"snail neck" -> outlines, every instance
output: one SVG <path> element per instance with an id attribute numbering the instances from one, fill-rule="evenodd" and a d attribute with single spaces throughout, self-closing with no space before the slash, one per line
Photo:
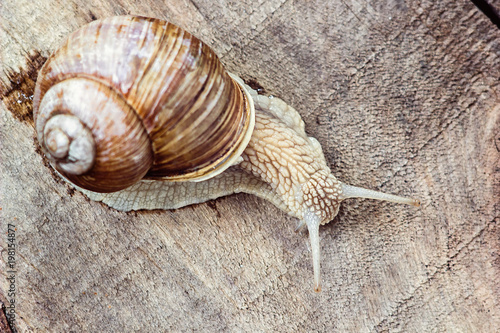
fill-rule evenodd
<path id="1" fill-rule="evenodd" d="M 243 170 L 257 177 L 272 187 L 274 196 L 285 204 L 287 213 L 302 220 L 306 210 L 319 216 L 321 225 L 329 221 L 337 214 L 341 191 L 340 184 L 331 173 L 327 166 L 320 147 L 316 140 L 308 137 L 302 130 L 285 123 L 291 119 L 279 119 L 270 108 L 264 109 L 256 102 L 256 111 L 255 128 L 249 143 L 242 156 L 243 160 L 239 165 Z"/>

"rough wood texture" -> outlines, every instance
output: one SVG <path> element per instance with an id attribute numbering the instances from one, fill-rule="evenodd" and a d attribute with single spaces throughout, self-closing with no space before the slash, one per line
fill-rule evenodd
<path id="1" fill-rule="evenodd" d="M 3 1 L 0 5 L 1 148 L 1 238 L 3 276 L 7 276 L 7 224 L 16 224 L 16 329 L 20 332 L 240 331 L 449 332 L 492 332 L 500 330 L 500 175 L 500 32 L 470 1 L 331 1 L 315 2 L 265 0 L 260 2 L 184 1 L 172 2 L 154 1 Z M 31 92 L 38 68 L 68 33 L 96 18 L 127 13 L 147 15 L 169 20 L 189 30 L 213 47 L 229 70 L 261 85 L 267 92 L 281 97 L 302 113 L 308 133 L 319 139 L 334 174 L 347 183 L 421 198 L 421 209 L 371 201 L 352 200 L 344 203 L 338 219 L 321 229 L 323 290 L 319 295 L 312 291 L 312 268 L 306 234 L 293 234 L 296 221 L 268 203 L 248 195 L 238 195 L 173 211 L 121 213 L 88 200 L 56 177 L 39 152 L 31 120 Z M 10 283 L 2 277 L 0 300 L 8 306 L 7 293 Z"/>

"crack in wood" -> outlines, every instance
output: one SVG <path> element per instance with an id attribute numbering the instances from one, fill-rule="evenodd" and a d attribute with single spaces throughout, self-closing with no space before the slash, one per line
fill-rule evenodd
<path id="1" fill-rule="evenodd" d="M 494 25 L 499 29 L 500 29 L 500 15 L 498 10 L 487 0 L 471 0 L 477 8 L 483 12 L 483 14 L 487 16 Z"/>
<path id="2" fill-rule="evenodd" d="M 12 69 L 5 73 L 9 81 L 5 82 L 0 81 L 0 100 L 3 101 L 6 107 L 17 120 L 28 124 L 34 128 L 33 111 L 33 98 L 38 72 L 45 62 L 47 58 L 41 55 L 40 51 L 36 50 L 34 52 L 27 55 L 26 58 L 26 68 L 21 68 L 17 71 L 12 70 Z"/>

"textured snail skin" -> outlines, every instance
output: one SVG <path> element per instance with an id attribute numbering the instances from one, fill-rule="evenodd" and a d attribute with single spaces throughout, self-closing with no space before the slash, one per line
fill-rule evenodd
<path id="1" fill-rule="evenodd" d="M 298 112 L 278 98 L 259 95 L 238 78 L 231 75 L 232 79 L 243 92 L 242 102 L 255 107 L 254 129 L 247 138 L 248 143 L 241 154 L 231 159 L 231 166 L 211 177 L 198 178 L 193 181 L 181 181 L 157 177 L 153 179 L 147 177 L 136 181 L 128 187 L 111 193 L 99 193 L 75 186 L 92 200 L 101 201 L 107 205 L 121 211 L 145 209 L 173 209 L 240 192 L 256 195 L 271 202 L 279 208 L 300 220 L 299 228 L 307 224 L 310 237 L 314 271 L 314 289 L 320 291 L 320 271 L 319 226 L 332 220 L 338 212 L 340 202 L 346 198 L 361 197 L 418 205 L 419 201 L 364 189 L 344 184 L 333 176 L 328 166 L 318 141 L 305 133 L 304 124 Z M 68 144 L 67 139 L 57 130 L 53 130 L 59 123 L 70 124 L 73 120 L 58 117 L 50 123 L 50 128 L 44 132 L 43 127 L 50 122 L 45 115 L 39 116 L 35 113 L 43 125 L 37 125 L 39 140 L 44 142 L 44 150 L 53 155 L 52 159 L 64 155 Z M 68 135 L 69 140 L 80 142 L 79 135 L 84 139 L 89 136 L 89 132 L 75 133 L 78 126 L 73 126 Z M 97 104 L 97 109 L 103 103 L 100 99 L 108 89 L 105 85 L 96 90 L 92 98 Z M 137 146 L 146 145 L 140 138 L 147 137 L 140 133 L 141 129 L 136 126 L 132 130 L 135 134 L 128 134 L 131 140 L 138 140 Z M 63 95 L 63 91 L 46 87 L 43 79 L 39 79 L 41 83 L 37 82 L 37 87 L 52 95 Z M 44 93 L 37 92 L 35 99 L 35 111 L 39 105 L 62 103 L 54 99 L 45 103 L 40 96 Z M 85 80 L 74 83 L 77 87 L 72 90 L 75 94 L 89 83 Z M 92 151 L 88 146 L 79 144 L 74 154 L 79 155 L 84 151 Z M 83 158 L 81 163 L 73 167 L 80 171 L 88 167 L 88 160 Z M 126 21 L 136 21 L 145 19 L 132 17 L 121 17 L 111 20 Z M 151 164 L 150 152 L 146 149 L 141 159 Z M 58 165 L 58 171 L 63 172 L 67 166 Z M 149 171 L 140 169 L 137 174 L 145 175 Z M 253 128 L 253 115 L 248 128 Z M 131 156 L 127 160 L 134 160 L 130 152 L 123 152 Z M 163 24 L 163 21 L 154 20 L 150 22 Z M 125 108 L 135 102 L 126 102 Z M 157 147 L 153 151 L 161 151 L 162 147 Z M 71 102 L 80 105 L 83 101 Z M 98 121 L 93 119 L 85 124 Z M 50 66 L 57 66 L 57 61 Z M 44 72 L 51 72 L 48 67 Z M 113 82 L 118 87 L 120 82 Z M 162 131 L 161 127 L 154 131 Z M 71 181 L 71 177 L 63 175 Z M 102 85 L 102 79 L 97 83 Z M 83 117 L 89 117 L 85 112 Z"/>
<path id="2" fill-rule="evenodd" d="M 327 165 L 321 146 L 315 138 L 307 136 L 304 129 L 304 123 L 297 111 L 280 99 L 259 95 L 249 87 L 241 83 L 249 92 L 253 99 L 256 113 L 255 128 L 249 143 L 241 156 L 241 161 L 215 177 L 201 182 L 169 182 L 154 180 L 142 180 L 128 188 L 115 193 L 96 193 L 81 189 L 90 199 L 103 202 L 114 209 L 125 211 L 144 209 L 174 209 L 236 193 L 249 193 L 269 201 L 282 210 L 301 221 L 298 228 L 306 224 L 309 231 L 315 278 L 314 287 L 315 291 L 320 291 L 320 265 L 319 226 L 332 220 L 337 215 L 341 200 L 353 197 L 364 197 L 419 206 L 419 201 L 364 189 L 344 184 L 335 178 Z"/>

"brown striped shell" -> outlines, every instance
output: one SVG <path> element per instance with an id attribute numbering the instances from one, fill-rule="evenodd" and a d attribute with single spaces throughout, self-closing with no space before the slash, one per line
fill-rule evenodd
<path id="1" fill-rule="evenodd" d="M 253 101 L 241 84 L 226 72 L 215 53 L 197 38 L 172 24 L 161 20 L 134 16 L 119 16 L 92 22 L 70 35 L 59 50 L 52 55 L 40 71 L 35 90 L 34 114 L 38 139 L 44 152 L 57 170 L 70 181 L 83 188 L 98 192 L 112 192 L 128 187 L 143 178 L 159 178 L 173 180 L 202 180 L 215 176 L 233 164 L 248 144 L 253 128 L 254 114 Z"/>

